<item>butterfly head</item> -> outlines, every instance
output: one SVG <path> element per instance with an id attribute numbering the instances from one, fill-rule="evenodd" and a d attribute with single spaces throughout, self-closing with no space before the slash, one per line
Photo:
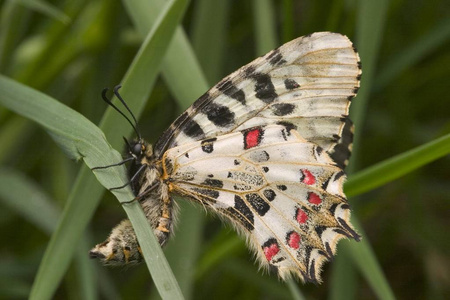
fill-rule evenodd
<path id="1" fill-rule="evenodd" d="M 127 146 L 127 151 L 129 156 L 134 158 L 135 161 L 140 162 L 144 159 L 146 158 L 147 160 L 151 159 L 153 154 L 153 150 L 152 146 L 141 138 L 138 139 L 130 143 L 124 138 L 125 142 Z"/>

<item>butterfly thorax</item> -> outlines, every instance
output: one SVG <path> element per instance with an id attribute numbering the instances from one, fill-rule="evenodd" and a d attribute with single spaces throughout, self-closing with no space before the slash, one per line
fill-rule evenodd
<path id="1" fill-rule="evenodd" d="M 173 202 L 169 196 L 168 185 L 163 181 L 161 161 L 154 157 L 152 145 L 140 139 L 128 144 L 128 156 L 134 158 L 131 163 L 128 169 L 130 179 L 130 184 L 137 201 L 139 202 L 161 246 L 165 245 L 173 228 L 173 221 L 174 217 Z M 115 266 L 138 263 L 142 261 L 142 253 L 134 231 L 129 220 L 124 220 L 114 228 L 106 241 L 95 246 L 90 253 L 91 257 L 100 258 L 104 264 Z"/>

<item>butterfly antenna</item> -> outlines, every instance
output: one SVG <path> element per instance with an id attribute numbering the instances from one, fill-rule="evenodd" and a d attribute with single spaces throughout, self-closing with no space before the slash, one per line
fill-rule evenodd
<path id="1" fill-rule="evenodd" d="M 134 121 L 134 126 L 133 127 L 135 130 L 138 136 L 139 140 L 141 140 L 141 135 L 139 130 L 138 129 L 138 124 L 137 120 L 134 115 L 132 111 L 123 99 L 118 91 L 121 87 L 121 85 L 118 85 L 113 88 L 114 93 L 124 106 L 125 107 L 132 117 Z"/>
<path id="2" fill-rule="evenodd" d="M 114 105 L 111 101 L 106 95 L 107 91 L 109 90 L 108 88 L 104 88 L 102 92 L 102 98 L 106 103 L 112 107 L 126 119 L 132 127 L 136 133 L 140 141 L 141 137 L 141 136 L 139 131 L 137 127 L 137 121 L 134 115 L 126 104 L 125 102 L 117 91 L 121 86 L 119 85 L 114 88 L 114 93 L 119 99 L 126 108 L 128 112 L 130 112 L 131 115 L 134 121 L 134 125 L 133 123 L 118 107 Z"/>

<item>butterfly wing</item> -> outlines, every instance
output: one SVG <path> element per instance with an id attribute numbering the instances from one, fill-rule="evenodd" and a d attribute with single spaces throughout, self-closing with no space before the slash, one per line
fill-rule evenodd
<path id="1" fill-rule="evenodd" d="M 155 145 L 155 154 L 160 158 L 167 149 L 190 142 L 214 137 L 256 126 L 275 124 L 282 124 L 286 127 L 295 129 L 308 141 L 318 145 L 328 152 L 337 164 L 343 168 L 349 159 L 352 140 L 352 124 L 348 117 L 348 111 L 351 99 L 355 96 L 358 89 L 361 71 L 358 55 L 349 39 L 341 34 L 322 32 L 299 38 L 287 43 L 250 63 L 225 78 L 201 97 L 176 120 L 164 133 Z"/>
<path id="2" fill-rule="evenodd" d="M 337 241 L 343 237 L 360 238 L 352 228 L 349 221 L 350 212 L 342 188 L 345 177 L 344 173 L 321 147 L 304 139 L 297 131 L 278 125 L 255 127 L 205 140 L 181 145 L 170 149 L 164 154 L 163 161 L 164 175 L 171 191 L 201 202 L 206 207 L 229 219 L 236 228 L 247 237 L 249 245 L 255 250 L 262 265 L 276 271 L 284 279 L 292 273 L 296 274 L 305 281 L 320 281 L 320 268 L 323 262 L 332 257 L 335 253 Z"/>

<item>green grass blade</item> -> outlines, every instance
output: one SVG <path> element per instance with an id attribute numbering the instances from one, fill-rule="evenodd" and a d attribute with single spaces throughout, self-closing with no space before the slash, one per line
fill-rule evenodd
<path id="1" fill-rule="evenodd" d="M 253 3 L 254 13 L 254 17 L 256 37 L 256 51 L 258 56 L 263 55 L 269 51 L 277 47 L 278 42 L 276 31 L 273 3 L 269 0 L 254 0 Z"/>
<path id="2" fill-rule="evenodd" d="M 20 215 L 29 222 L 33 224 L 48 234 L 53 232 L 59 216 L 59 211 L 55 206 L 51 205 L 52 201 L 50 199 L 35 183 L 31 181 L 22 174 L 14 170 L 6 168 L 0 168 L 0 198 L 4 205 L 9 207 Z"/>
<path id="3" fill-rule="evenodd" d="M 403 52 L 399 53 L 388 62 L 382 70 L 380 70 L 376 77 L 374 88 L 378 90 L 382 89 L 389 84 L 393 83 L 396 76 L 409 67 L 415 64 L 425 57 L 434 50 L 449 40 L 450 34 L 450 18 L 447 18 L 413 44 L 405 49 Z"/>
<path id="4" fill-rule="evenodd" d="M 31 223 L 49 235 L 55 231 L 60 215 L 60 211 L 51 203 L 55 202 L 35 183 L 22 174 L 13 169 L 5 168 L 0 168 L 0 199 L 3 204 L 20 215 L 27 221 Z M 75 286 L 75 289 L 82 291 L 82 299 L 93 299 L 95 294 L 95 289 L 94 285 L 95 281 L 93 277 L 93 265 L 87 262 L 88 258 L 86 254 L 88 249 L 84 238 L 81 242 L 84 247 L 84 251 L 78 252 L 77 262 L 79 278 L 81 289 Z M 20 280 L 20 279 L 14 276 L 15 280 Z"/>
<path id="5" fill-rule="evenodd" d="M 383 272 L 381 267 L 367 239 L 364 239 L 357 243 L 347 240 L 342 242 L 342 247 L 348 257 L 352 260 L 364 277 L 372 287 L 373 292 L 377 295 L 379 299 L 384 299 L 388 300 L 395 299 L 394 293 L 390 287 L 389 283 Z M 352 223 L 360 234 L 366 236 L 361 228 L 359 222 L 356 218 L 352 218 Z"/>
<path id="6" fill-rule="evenodd" d="M 362 69 L 362 73 L 361 86 L 357 96 L 352 102 L 350 115 L 355 127 L 355 133 L 352 153 L 348 170 L 349 174 L 358 169 L 359 142 L 364 124 L 363 123 L 365 116 L 370 94 L 372 88 L 374 75 L 376 71 L 376 66 L 379 50 L 381 47 L 385 20 L 387 14 L 388 0 L 370 1 L 358 1 L 358 12 L 356 46 L 361 57 Z"/>
<path id="7" fill-rule="evenodd" d="M 74 158 L 83 158 L 90 167 L 101 165 L 107 165 L 112 162 L 121 160 L 120 155 L 107 144 L 102 132 L 87 120 L 73 111 L 65 109 L 63 105 L 39 93 L 6 79 L 2 78 L 1 90 L 7 90 L 5 106 L 34 120 L 46 127 L 57 142 Z M 92 173 L 83 168 L 74 187 L 74 192 L 64 212 L 57 234 L 53 237 L 45 256 L 33 288 L 32 297 L 36 299 L 48 298 L 54 291 L 70 261 L 73 245 L 86 225 L 95 208 L 102 191 L 92 182 Z M 152 67 L 141 68 L 139 60 L 129 69 L 136 70 L 128 72 L 124 84 L 123 97 L 127 96 L 127 88 L 131 91 L 136 91 L 132 88 L 135 83 L 137 88 L 142 85 L 143 80 L 147 83 L 147 92 L 139 97 L 148 97 L 151 87 L 148 77 L 156 78 L 158 57 L 162 57 L 164 50 L 164 36 L 168 45 L 168 33 L 178 23 L 187 1 L 176 1 L 167 12 L 167 18 L 161 19 L 158 29 L 152 32 L 146 44 L 147 49 L 153 49 L 151 53 L 140 51 L 140 57 L 145 61 L 151 55 L 156 62 Z M 165 259 L 159 258 L 156 262 L 152 256 L 155 252 L 150 249 L 152 233 L 139 205 L 127 205 L 125 209 L 134 225 L 144 253 L 144 257 L 149 265 L 156 263 L 160 274 L 168 267 L 164 265 Z M 119 186 L 125 182 L 126 177 L 124 168 L 113 168 L 96 175 L 101 183 L 106 186 Z M 165 274 L 164 276 L 154 276 L 155 282 L 162 295 L 168 295 L 176 299 L 183 298 L 175 281 Z M 121 201 L 127 201 L 133 197 L 128 188 L 115 193 Z M 142 70 L 155 74 L 142 77 Z M 153 236 L 154 244 L 161 251 Z M 108 130 L 113 131 L 115 126 L 110 126 Z M 102 124 L 108 123 L 106 116 Z M 73 228 L 74 223 L 76 228 L 76 233 Z"/>
<path id="8" fill-rule="evenodd" d="M 174 96 L 182 109 L 187 108 L 192 102 L 208 89 L 208 85 L 192 48 L 183 30 L 178 28 L 168 49 L 163 61 L 161 70 L 164 78 L 171 92 Z M 151 1 L 133 0 L 131 1 L 125 1 L 124 4 L 136 28 L 142 36 L 145 36 L 151 27 L 156 17 L 157 12 L 159 12 L 166 1 L 159 0 Z"/>
<path id="9" fill-rule="evenodd" d="M 356 44 L 361 58 L 363 72 L 360 89 L 357 96 L 352 103 L 350 116 L 355 125 L 355 133 L 352 154 L 349 166 L 347 170 L 350 175 L 359 168 L 359 142 L 364 124 L 363 123 L 365 116 L 376 67 L 379 50 L 381 47 L 384 30 L 385 21 L 387 16 L 388 0 L 383 0 L 379 1 L 362 1 L 358 2 L 357 30 Z M 340 281 L 332 278 L 331 280 L 333 293 L 339 295 L 345 293 L 339 289 L 346 289 L 358 286 L 354 283 L 347 286 L 334 285 Z M 341 262 L 334 266 L 333 276 L 347 276 L 345 266 L 350 264 Z M 348 255 L 337 256 L 336 260 L 343 260 L 348 261 L 349 254 L 345 253 Z M 389 286 L 383 287 L 372 286 L 373 289 L 390 290 Z M 355 279 L 350 277 L 342 280 L 349 282 Z M 366 258 L 375 261 L 375 257 Z M 362 241 L 367 244 L 367 238 Z M 361 270 L 364 266 L 359 266 L 357 267 Z M 369 277 L 368 282 L 372 281 Z M 346 251 L 345 247 L 342 252 Z M 354 290 L 351 294 L 355 294 Z"/>
<path id="10" fill-rule="evenodd" d="M 348 256 L 349 251 L 340 251 L 344 247 L 340 241 L 337 251 L 339 259 L 335 259 L 333 262 L 330 286 L 334 287 L 341 286 L 345 288 L 330 288 L 328 298 L 330 300 L 354 299 L 357 292 L 357 288 L 359 283 L 357 279 L 358 274 L 354 264 L 350 263 L 352 258 L 346 256 Z"/>
<path id="11" fill-rule="evenodd" d="M 208 89 L 208 85 L 193 51 L 182 29 L 178 27 L 163 61 L 161 70 L 164 78 L 171 92 L 176 99 L 181 109 L 188 107 L 195 99 Z M 182 209 L 183 213 L 180 217 L 180 221 L 177 227 L 177 235 L 173 241 L 168 245 L 167 254 L 173 264 L 180 267 L 175 267 L 174 271 L 185 296 L 189 299 L 192 288 L 193 273 L 188 271 L 193 269 L 193 265 L 197 259 L 199 250 L 197 245 L 201 235 L 203 215 L 196 207 L 181 202 L 180 205 Z M 141 35 L 146 34 L 154 21 L 155 16 L 155 12 L 159 11 L 163 1 L 136 1 L 126 1 L 124 4 L 135 26 Z M 187 244 L 184 240 L 189 240 Z M 184 249 L 182 254 L 179 252 Z"/>
<path id="12" fill-rule="evenodd" d="M 227 37 L 227 25 L 229 21 L 230 1 L 226 0 L 217 1 L 201 0 L 196 3 L 194 13 L 192 35 L 192 41 L 194 49 L 206 77 L 211 85 L 217 82 L 222 78 L 222 64 L 226 46 L 227 38 L 220 38 L 211 43 L 211 37 Z"/>
<path id="13" fill-rule="evenodd" d="M 411 172 L 416 169 L 444 156 L 450 154 L 450 133 L 442 137 L 401 154 L 386 160 L 350 176 L 350 178 L 345 184 L 345 192 L 347 196 L 355 196 L 374 189 L 392 181 Z"/>
<path id="14" fill-rule="evenodd" d="M 295 13 L 294 8 L 294 1 L 292 0 L 283 0 L 282 11 L 282 18 L 283 22 L 282 31 L 282 42 L 285 43 L 295 38 L 295 26 L 294 17 Z"/>
<path id="15" fill-rule="evenodd" d="M 286 284 L 288 287 L 292 297 L 292 299 L 298 300 L 302 300 L 306 299 L 300 290 L 296 281 L 297 280 L 292 279 L 288 279 L 286 283 Z"/>
<path id="16" fill-rule="evenodd" d="M 67 24 L 70 22 L 70 18 L 56 7 L 45 2 L 46 1 L 36 0 L 18 0 L 20 1 L 16 1 L 29 8 L 44 14 L 49 17 L 56 19 L 65 24 Z"/>

